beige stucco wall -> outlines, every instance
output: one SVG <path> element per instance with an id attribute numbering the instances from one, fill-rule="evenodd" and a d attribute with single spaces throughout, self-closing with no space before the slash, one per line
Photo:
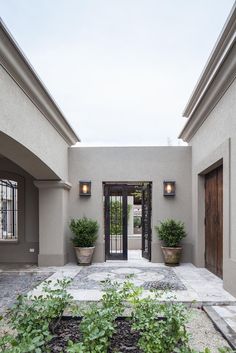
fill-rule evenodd
<path id="1" fill-rule="evenodd" d="M 192 260 L 192 245 L 193 241 L 191 231 L 191 147 L 73 147 L 69 149 L 69 180 L 72 185 L 72 188 L 69 193 L 69 208 L 68 221 L 73 217 L 81 217 L 86 216 L 96 219 L 99 223 L 100 227 L 94 261 L 104 261 L 104 237 L 103 214 L 103 187 L 102 183 L 106 181 L 122 181 L 126 182 L 139 181 L 151 181 L 153 186 L 152 193 L 152 229 L 153 233 L 152 244 L 152 261 L 156 262 L 163 261 L 158 240 L 155 232 L 154 227 L 159 221 L 169 217 L 179 219 L 185 223 L 188 234 L 184 246 L 184 255 L 183 260 L 188 262 Z M 176 180 L 176 194 L 175 198 L 168 198 L 163 197 L 163 181 L 166 179 Z M 88 198 L 79 197 L 79 180 L 92 180 L 92 196 Z M 69 240 L 71 236 L 69 229 L 67 230 L 69 259 L 74 261 L 74 255 L 72 246 Z"/>
<path id="2" fill-rule="evenodd" d="M 30 171 L 30 173 L 39 179 L 60 179 L 67 180 L 68 172 L 68 144 L 36 106 L 10 76 L 0 64 L 0 131 L 14 140 L 11 141 L 6 139 L 1 143 L 4 137 L 1 137 L 0 144 L 0 152 L 15 162 L 19 164 L 19 159 L 22 159 L 21 166 L 24 164 L 24 169 Z M 26 148 L 25 154 L 18 155 L 17 149 L 13 143 L 15 141 Z M 36 169 L 33 166 L 34 160 L 33 155 L 38 157 Z M 45 164 L 50 170 L 47 171 L 43 164 Z M 42 167 L 40 171 L 40 160 L 42 163 Z M 32 153 L 27 155 L 27 150 Z"/>
<path id="3" fill-rule="evenodd" d="M 19 214 L 18 218 L 19 222 L 19 236 L 18 242 L 14 243 L 0 241 L 0 262 L 13 263 L 21 262 L 28 263 L 37 263 L 38 258 L 39 240 L 38 210 L 38 191 L 33 182 L 34 180 L 32 176 L 27 173 L 22 169 L 7 159 L 0 156 L 0 178 L 12 178 L 18 181 L 18 186 Z M 30 249 L 34 249 L 34 252 L 30 252 Z"/>
<path id="4" fill-rule="evenodd" d="M 234 215 L 236 212 L 236 186 L 235 182 L 236 178 L 236 106 L 236 81 L 234 81 L 214 108 L 200 128 L 190 141 L 192 148 L 192 189 L 193 195 L 192 210 L 193 228 L 192 233 L 195 244 L 194 263 L 198 266 L 204 266 L 205 237 L 204 220 L 204 173 L 215 167 L 223 160 L 223 185 L 224 189 L 223 202 L 223 278 L 225 288 L 236 296 L 236 283 L 235 279 L 236 273 L 236 219 Z"/>

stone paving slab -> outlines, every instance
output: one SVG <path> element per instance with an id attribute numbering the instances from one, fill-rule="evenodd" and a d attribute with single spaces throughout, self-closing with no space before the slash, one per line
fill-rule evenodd
<path id="1" fill-rule="evenodd" d="M 236 350 L 236 306 L 204 306 L 203 308 L 214 324 L 222 334 L 223 336 L 228 342 L 233 349 Z"/>
<path id="2" fill-rule="evenodd" d="M 232 329 L 236 334 L 236 306 L 214 306 L 213 309 L 217 312 L 219 316 L 221 316 Z"/>

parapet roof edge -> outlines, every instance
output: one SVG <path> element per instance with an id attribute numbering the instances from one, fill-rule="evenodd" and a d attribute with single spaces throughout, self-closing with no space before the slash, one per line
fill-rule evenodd
<path id="1" fill-rule="evenodd" d="M 232 44 L 235 40 L 236 34 L 236 1 L 233 6 L 222 30 L 211 53 L 203 70 L 198 81 L 197 82 L 184 110 L 182 115 L 185 117 L 190 118 L 196 109 L 202 97 L 206 91 L 209 85 L 212 81 L 225 57 L 232 46 Z"/>
<path id="2" fill-rule="evenodd" d="M 69 145 L 73 145 L 81 140 L 75 132 L 65 117 L 63 113 L 42 81 L 16 41 L 1 18 L 0 16 L 0 32 L 2 31 L 5 37 L 0 42 L 0 62 L 5 69 L 29 97 L 42 113 Z"/>

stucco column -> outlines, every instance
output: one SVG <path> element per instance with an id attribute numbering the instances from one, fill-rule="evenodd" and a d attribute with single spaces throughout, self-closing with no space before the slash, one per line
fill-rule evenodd
<path id="1" fill-rule="evenodd" d="M 67 182 L 61 181 L 35 181 L 34 184 L 39 188 L 39 249 L 38 262 L 39 266 L 63 266 L 67 261 L 66 235 L 68 226 L 67 217 L 68 192 L 72 186 Z"/>

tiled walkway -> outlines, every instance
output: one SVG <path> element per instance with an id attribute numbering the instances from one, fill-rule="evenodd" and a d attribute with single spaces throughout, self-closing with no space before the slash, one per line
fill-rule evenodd
<path id="1" fill-rule="evenodd" d="M 108 277 L 121 282 L 124 280 L 125 274 L 130 274 L 134 273 L 134 278 L 132 279 L 136 284 L 144 287 L 144 296 L 149 295 L 150 291 L 146 289 L 145 282 L 165 282 L 172 278 L 174 284 L 172 293 L 175 297 L 175 300 L 187 303 L 195 302 L 197 306 L 204 305 L 210 305 L 229 304 L 236 305 L 236 299 L 223 289 L 222 280 L 217 277 L 204 268 L 198 268 L 191 264 L 182 264 L 177 267 L 170 268 L 160 263 L 151 263 L 141 257 L 139 252 L 135 251 L 129 257 L 129 261 L 108 261 L 104 263 L 95 263 L 88 267 L 81 267 L 74 264 L 68 264 L 62 267 L 39 268 L 31 269 L 45 272 L 46 269 L 52 272 L 56 272 L 49 278 L 52 280 L 65 277 L 70 277 L 74 280 L 69 291 L 77 301 L 96 301 L 100 299 L 102 295 L 102 291 L 99 285 L 100 281 Z M 34 290 L 34 294 L 40 293 L 40 286 Z M 167 295 L 162 298 L 166 299 Z"/>

